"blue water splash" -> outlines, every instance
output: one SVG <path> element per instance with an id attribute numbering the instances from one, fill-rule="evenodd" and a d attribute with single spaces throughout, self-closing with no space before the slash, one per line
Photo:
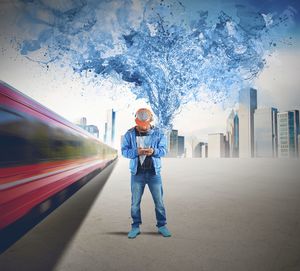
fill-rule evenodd
<path id="1" fill-rule="evenodd" d="M 125 82 L 131 84 L 131 90 L 138 99 L 143 98 L 148 102 L 159 121 L 158 126 L 170 129 L 174 118 L 182 106 L 188 102 L 201 99 L 201 93 L 207 93 L 215 103 L 225 101 L 232 104 L 236 101 L 239 90 L 252 83 L 253 79 L 261 72 L 266 63 L 265 57 L 273 51 L 281 37 L 282 29 L 293 20 L 294 11 L 291 7 L 280 14 L 262 14 L 241 5 L 236 5 L 236 17 L 234 18 L 221 11 L 213 23 L 208 21 L 208 11 L 199 11 L 197 18 L 189 19 L 183 4 L 178 1 L 132 1 L 128 0 L 116 1 L 77 0 L 61 1 L 55 4 L 49 0 L 23 0 L 25 25 L 36 27 L 35 36 L 22 41 L 20 53 L 44 65 L 58 60 L 71 67 L 74 72 L 84 76 L 88 73 L 99 82 L 106 77 L 115 78 L 116 83 Z M 35 53 L 43 51 L 42 57 L 37 60 Z"/>

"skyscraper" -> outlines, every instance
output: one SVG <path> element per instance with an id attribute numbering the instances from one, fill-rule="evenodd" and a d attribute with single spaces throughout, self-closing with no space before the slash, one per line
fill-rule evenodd
<path id="1" fill-rule="evenodd" d="M 227 145 L 228 149 L 225 151 L 228 152 L 228 157 L 233 157 L 234 139 L 234 120 L 235 114 L 233 109 L 227 119 L 226 134 L 226 139 L 228 146 Z"/>
<path id="2" fill-rule="evenodd" d="M 239 157 L 239 120 L 238 113 L 239 112 L 235 113 L 234 122 L 234 136 L 233 149 L 233 153 L 232 157 Z"/>
<path id="3" fill-rule="evenodd" d="M 192 157 L 195 158 L 202 157 L 202 146 L 204 143 L 202 142 L 200 142 L 193 148 L 192 153 Z"/>
<path id="4" fill-rule="evenodd" d="M 193 150 L 193 157 L 198 157 L 203 158 L 207 157 L 207 143 L 201 142 L 199 142 L 195 147 Z"/>
<path id="5" fill-rule="evenodd" d="M 254 153 L 254 111 L 257 107 L 257 90 L 252 88 L 248 88 L 240 91 L 239 102 L 239 157 L 253 157 Z"/>
<path id="6" fill-rule="evenodd" d="M 230 157 L 230 152 L 229 137 L 228 139 L 229 134 L 227 133 L 228 134 L 224 135 L 224 157 Z"/>
<path id="7" fill-rule="evenodd" d="M 202 152 L 201 157 L 203 158 L 207 158 L 208 156 L 208 143 L 204 143 L 202 146 L 202 149 L 201 154 Z"/>
<path id="8" fill-rule="evenodd" d="M 292 110 L 292 111 L 294 115 L 294 125 L 295 141 L 295 153 L 296 151 L 295 156 L 298 157 L 299 157 L 299 144 L 298 135 L 300 134 L 300 130 L 299 115 L 299 110 Z"/>
<path id="9" fill-rule="evenodd" d="M 300 157 L 300 150 L 299 146 L 300 140 L 300 135 L 299 133 L 297 138 L 298 140 L 298 157 Z"/>
<path id="10" fill-rule="evenodd" d="M 218 158 L 225 157 L 225 146 L 224 137 L 223 133 L 215 133 L 213 134 L 208 134 L 208 157 L 211 158 Z"/>
<path id="11" fill-rule="evenodd" d="M 170 133 L 169 131 L 167 134 L 168 147 L 168 151 L 167 156 L 170 157 L 177 157 L 178 153 L 178 130 L 176 130 L 172 129 Z"/>
<path id="12" fill-rule="evenodd" d="M 107 143 L 107 122 L 105 122 L 104 135 L 104 139 L 103 137 L 104 143 Z"/>
<path id="13" fill-rule="evenodd" d="M 277 157 L 277 116 L 278 110 L 275 108 L 260 108 L 255 110 L 254 117 L 254 151 L 255 157 Z"/>
<path id="14" fill-rule="evenodd" d="M 115 125 L 116 113 L 113 109 L 109 109 L 108 111 L 107 109 L 107 121 L 105 124 L 105 133 L 104 137 L 105 143 L 110 145 L 113 146 L 114 146 L 115 136 Z"/>
<path id="15" fill-rule="evenodd" d="M 86 130 L 91 134 L 98 138 L 99 138 L 99 131 L 97 126 L 93 125 L 87 125 L 85 129 Z"/>
<path id="16" fill-rule="evenodd" d="M 80 120 L 80 126 L 84 128 L 87 124 L 87 118 L 86 117 L 82 117 Z"/>
<path id="17" fill-rule="evenodd" d="M 95 125 L 87 125 L 87 119 L 86 117 L 82 117 L 81 119 L 80 117 L 80 124 L 77 124 L 77 125 L 91 134 L 96 137 L 99 138 L 99 131 L 97 126 Z"/>
<path id="18" fill-rule="evenodd" d="M 185 153 L 184 142 L 184 136 L 178 136 L 178 155 L 179 157 L 183 157 Z"/>
<path id="19" fill-rule="evenodd" d="M 298 138 L 297 131 L 299 131 L 299 111 L 297 110 L 293 110 L 295 111 L 291 111 L 281 112 L 277 114 L 278 122 L 278 156 L 281 157 L 287 157 L 291 158 L 298 157 L 297 149 L 298 145 Z"/>

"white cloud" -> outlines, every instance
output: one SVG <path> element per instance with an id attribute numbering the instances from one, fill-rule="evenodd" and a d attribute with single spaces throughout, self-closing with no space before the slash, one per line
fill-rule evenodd
<path id="1" fill-rule="evenodd" d="M 267 59 L 268 65 L 261 74 L 255 83 L 258 90 L 258 107 L 269 106 L 273 106 L 277 108 L 281 111 L 295 109 L 300 109 L 300 78 L 299 74 L 300 68 L 300 51 L 295 47 L 289 50 L 285 49 L 277 51 L 275 54 Z"/>

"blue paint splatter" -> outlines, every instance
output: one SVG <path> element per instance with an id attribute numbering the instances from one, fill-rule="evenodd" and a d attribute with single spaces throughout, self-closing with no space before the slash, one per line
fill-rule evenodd
<path id="1" fill-rule="evenodd" d="M 93 82 L 99 82 L 106 77 L 115 78 L 116 83 L 124 82 L 130 84 L 132 93 L 136 94 L 137 99 L 142 98 L 148 102 L 159 121 L 158 126 L 170 129 L 175 116 L 183 105 L 191 101 L 200 99 L 202 93 L 208 93 L 215 103 L 225 101 L 232 104 L 237 100 L 239 90 L 252 83 L 253 79 L 262 71 L 266 63 L 265 56 L 273 51 L 280 38 L 285 26 L 292 22 L 295 11 L 291 7 L 279 15 L 260 13 L 242 5 L 237 5 L 235 19 L 221 10 L 214 22 L 208 21 L 208 11 L 199 11 L 197 18 L 189 19 L 183 4 L 178 1 L 136 1 L 124 0 L 116 1 L 78 0 L 60 1 L 55 4 L 49 0 L 24 1 L 24 15 L 28 24 L 39 27 L 34 38 L 23 40 L 20 50 L 21 54 L 34 59 L 31 55 L 42 49 L 46 51 L 44 58 L 40 63 L 49 63 L 55 61 L 61 61 L 83 76 L 90 72 Z"/>

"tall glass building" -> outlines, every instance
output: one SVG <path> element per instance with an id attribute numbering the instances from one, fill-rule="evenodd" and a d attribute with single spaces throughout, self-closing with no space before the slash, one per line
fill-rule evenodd
<path id="1" fill-rule="evenodd" d="M 110 145 L 113 146 L 114 146 L 115 140 L 115 127 L 116 117 L 116 113 L 113 109 L 109 109 L 108 111 L 107 109 L 107 121 L 105 124 L 105 130 L 104 139 L 105 143 Z"/>
<path id="2" fill-rule="evenodd" d="M 184 140 L 184 136 L 178 136 L 178 156 L 180 157 L 184 157 L 185 155 L 185 149 Z"/>
<path id="3" fill-rule="evenodd" d="M 255 157 L 277 157 L 277 116 L 278 110 L 275 108 L 260 108 L 255 110 L 254 117 L 254 151 Z"/>
<path id="4" fill-rule="evenodd" d="M 103 137 L 104 143 L 107 143 L 107 122 L 105 122 L 105 126 L 104 135 Z"/>
<path id="5" fill-rule="evenodd" d="M 233 109 L 227 119 L 226 132 L 226 139 L 228 146 L 228 150 L 226 150 L 226 152 L 228 151 L 228 157 L 233 157 L 234 139 L 234 122 L 235 114 Z"/>
<path id="6" fill-rule="evenodd" d="M 254 112 L 257 107 L 257 90 L 252 88 L 247 88 L 240 91 L 239 100 L 239 157 L 254 157 Z"/>
<path id="7" fill-rule="evenodd" d="M 298 109 L 293 111 L 289 111 L 283 112 L 277 114 L 278 122 L 278 156 L 280 157 L 284 157 L 293 158 L 298 157 L 298 144 L 299 122 L 299 113 Z"/>
<path id="8" fill-rule="evenodd" d="M 300 135 L 299 133 L 297 138 L 298 140 L 298 157 L 300 157 L 300 146 L 299 148 L 300 140 Z"/>
<path id="9" fill-rule="evenodd" d="M 233 109 L 227 119 L 226 134 L 226 157 L 238 157 L 239 155 L 239 121 L 238 114 L 234 112 L 234 110 Z"/>
<path id="10" fill-rule="evenodd" d="M 176 130 L 172 129 L 171 131 L 167 133 L 167 137 L 168 149 L 167 157 L 177 157 L 178 153 L 178 130 Z"/>
<path id="11" fill-rule="evenodd" d="M 225 157 L 225 140 L 224 142 L 225 137 L 224 137 L 223 133 L 215 133 L 213 134 L 208 134 L 208 157 L 211 158 L 218 158 Z"/>
<path id="12" fill-rule="evenodd" d="M 204 143 L 204 145 L 202 147 L 202 153 L 201 157 L 203 158 L 207 158 L 208 156 L 208 143 Z"/>
<path id="13" fill-rule="evenodd" d="M 233 151 L 233 156 L 231 157 L 239 157 L 239 120 L 238 113 L 236 113 L 234 119 L 234 134 Z"/>
<path id="14" fill-rule="evenodd" d="M 87 131 L 91 134 L 98 138 L 99 138 L 99 131 L 97 126 L 93 125 L 87 125 L 85 129 Z"/>
<path id="15" fill-rule="evenodd" d="M 201 154 L 202 148 L 202 144 L 204 143 L 200 142 L 192 149 L 192 156 L 193 158 L 197 158 L 201 157 L 202 153 Z"/>
<path id="16" fill-rule="evenodd" d="M 195 147 L 193 150 L 193 157 L 203 158 L 207 157 L 207 143 L 201 142 L 199 142 Z"/>
<path id="17" fill-rule="evenodd" d="M 300 129 L 299 114 L 299 110 L 295 110 L 291 111 L 294 113 L 294 125 L 295 141 L 295 145 L 296 157 L 299 157 L 300 156 L 300 152 L 298 136 L 300 133 Z"/>
<path id="18" fill-rule="evenodd" d="M 80 120 L 80 126 L 84 128 L 87 124 L 87 118 L 86 117 L 82 117 Z"/>

